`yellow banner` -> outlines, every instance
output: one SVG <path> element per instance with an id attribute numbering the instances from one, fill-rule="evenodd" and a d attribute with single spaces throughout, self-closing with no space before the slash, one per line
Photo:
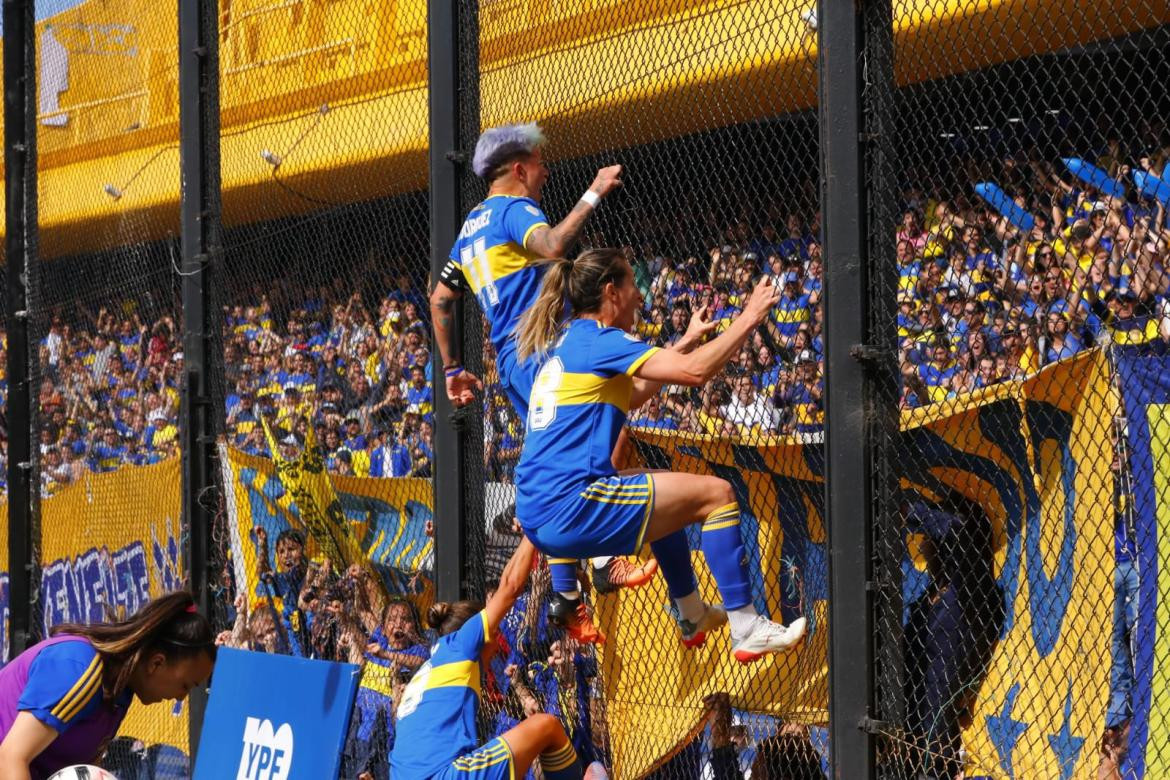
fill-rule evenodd
<path id="1" fill-rule="evenodd" d="M 433 539 L 427 534 L 433 508 L 431 481 L 419 478 L 370 478 L 331 476 L 321 472 L 309 478 L 324 481 L 326 493 L 319 485 L 306 488 L 305 477 L 309 470 L 299 471 L 299 483 L 291 480 L 296 471 L 288 468 L 282 480 L 272 459 L 250 456 L 221 444 L 220 455 L 223 480 L 228 489 L 226 505 L 228 514 L 233 569 L 238 587 L 260 599 L 267 595 L 257 578 L 257 553 L 253 528 L 263 527 L 273 541 L 282 530 L 309 528 L 307 554 L 312 558 L 337 555 L 329 550 L 344 549 L 347 561 L 372 564 L 388 594 L 406 597 L 423 610 L 433 602 Z M 329 500 L 329 518 L 305 519 L 307 514 L 320 511 L 320 502 Z M 330 532 L 315 533 L 310 529 L 325 522 Z"/>
<path id="2" fill-rule="evenodd" d="M 966 681 L 975 689 L 972 725 L 961 734 L 970 775 L 1033 777 L 1090 777 L 1098 763 L 1093 746 L 1102 732 L 1109 687 L 1109 617 L 1112 607 L 1113 538 L 1109 427 L 1116 405 L 1101 354 L 1095 351 L 1050 367 L 1027 381 L 990 387 L 957 401 L 905 413 L 894 449 L 904 491 L 928 504 L 958 497 L 974 502 L 987 517 L 994 582 L 985 594 L 988 614 L 1000 614 L 998 635 L 990 637 L 985 677 Z M 677 630 L 665 609 L 668 595 L 660 579 L 643 588 L 597 599 L 598 622 L 611 638 L 601 651 L 615 776 L 638 777 L 665 761 L 697 732 L 705 694 L 726 690 L 735 708 L 811 723 L 827 723 L 826 611 L 827 573 L 823 518 L 821 444 L 777 439 L 752 446 L 702 436 L 633 429 L 641 459 L 646 466 L 719 476 L 731 482 L 743 507 L 755 604 L 760 611 L 787 622 L 798 613 L 810 617 L 809 635 L 797 651 L 743 668 L 731 660 L 726 632 L 717 632 L 701 650 L 687 651 L 677 641 Z M 923 533 L 892 529 L 894 541 L 908 551 L 903 597 L 907 609 L 923 596 L 931 582 L 921 555 Z M 692 553 L 704 600 L 719 600 L 701 554 Z"/>
<path id="3" fill-rule="evenodd" d="M 97 622 L 134 613 L 151 598 L 185 587 L 180 551 L 180 461 L 176 458 L 151 466 L 123 468 L 115 472 L 99 474 L 86 472 L 82 478 L 41 502 L 41 600 L 45 628 L 65 622 Z M 187 703 L 166 702 L 148 706 L 136 703 L 131 707 L 118 735 L 141 740 L 147 745 L 162 744 L 186 753 L 188 746 Z"/>

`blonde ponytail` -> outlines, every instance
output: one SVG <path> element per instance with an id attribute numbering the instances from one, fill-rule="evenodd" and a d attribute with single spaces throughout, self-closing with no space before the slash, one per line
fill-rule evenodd
<path id="1" fill-rule="evenodd" d="M 564 318 L 566 292 L 573 267 L 573 260 L 559 259 L 552 263 L 545 275 L 538 298 L 533 305 L 521 316 L 516 333 L 518 359 L 522 362 L 534 353 L 543 359 L 556 338 Z"/>

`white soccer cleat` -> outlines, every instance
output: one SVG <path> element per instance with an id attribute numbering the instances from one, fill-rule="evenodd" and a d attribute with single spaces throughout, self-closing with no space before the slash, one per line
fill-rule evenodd
<path id="1" fill-rule="evenodd" d="M 672 607 L 671 612 L 680 631 L 682 644 L 689 649 L 700 647 L 705 643 L 708 633 L 718 628 L 727 622 L 727 614 L 725 608 L 719 604 L 704 604 L 704 614 L 697 622 L 692 623 L 681 618 L 676 607 Z"/>
<path id="2" fill-rule="evenodd" d="M 583 775 L 583 780 L 609 780 L 609 776 L 603 764 L 595 761 L 588 766 Z"/>
<path id="3" fill-rule="evenodd" d="M 803 638 L 808 621 L 802 616 L 786 626 L 776 623 L 761 616 L 755 616 L 750 634 L 739 640 L 733 640 L 732 646 L 734 658 L 741 663 L 750 663 L 767 654 L 785 651 L 796 645 Z"/>

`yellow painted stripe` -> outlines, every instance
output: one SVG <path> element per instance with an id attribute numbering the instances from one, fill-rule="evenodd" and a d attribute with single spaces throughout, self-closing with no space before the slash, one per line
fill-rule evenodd
<path id="1" fill-rule="evenodd" d="M 1170 643 L 1166 627 L 1170 625 L 1170 599 L 1158 599 L 1157 618 L 1154 622 L 1156 633 L 1152 670 L 1148 739 L 1146 745 L 1146 777 L 1165 777 L 1170 770 L 1170 755 L 1163 756 L 1160 748 L 1170 736 Z M 1155 514 L 1159 531 L 1157 543 L 1158 572 L 1170 572 L 1170 533 L 1165 532 L 1170 526 L 1170 474 L 1167 465 L 1170 454 L 1170 404 L 1149 404 L 1146 409 L 1154 477 Z"/>
<path id="2" fill-rule="evenodd" d="M 76 682 L 51 711 L 52 715 L 60 720 L 65 721 L 63 713 L 67 712 L 73 705 L 77 696 L 83 692 L 91 683 L 95 675 L 99 677 L 102 665 L 100 656 L 95 654 L 89 665 Z"/>
<path id="3" fill-rule="evenodd" d="M 638 358 L 626 369 L 625 373 L 630 376 L 634 375 L 638 368 L 640 368 L 648 359 L 661 350 L 657 347 L 653 347 Z"/>

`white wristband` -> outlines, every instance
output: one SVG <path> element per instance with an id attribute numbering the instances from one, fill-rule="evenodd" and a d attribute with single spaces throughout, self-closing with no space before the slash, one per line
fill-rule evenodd
<path id="1" fill-rule="evenodd" d="M 596 208 L 601 199 L 601 195 L 591 190 L 585 190 L 585 193 L 581 196 L 580 200 L 588 204 L 593 208 Z"/>

